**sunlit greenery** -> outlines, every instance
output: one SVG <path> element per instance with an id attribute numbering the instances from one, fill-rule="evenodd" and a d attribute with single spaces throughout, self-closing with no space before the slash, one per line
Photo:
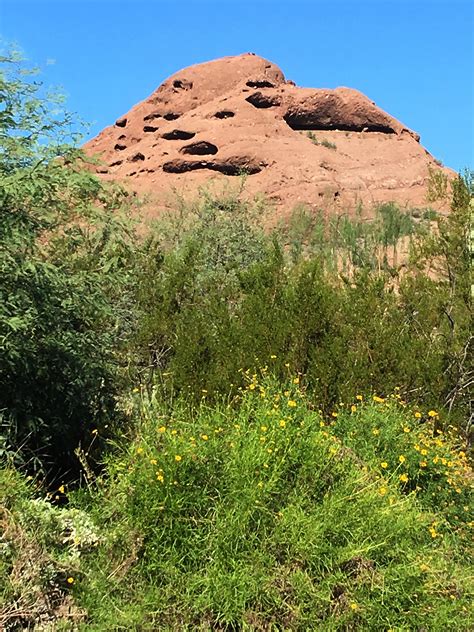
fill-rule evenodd
<path id="1" fill-rule="evenodd" d="M 28 629 L 155 630 L 472 630 L 472 427 L 470 393 L 473 381 L 470 226 L 474 188 L 471 173 L 450 181 L 431 173 L 429 203 L 442 198 L 451 208 L 446 217 L 429 208 L 402 210 L 393 202 L 328 218 L 298 206 L 286 222 L 271 229 L 262 219 L 271 211 L 265 200 L 243 201 L 244 176 L 239 188 L 216 196 L 205 190 L 191 203 L 177 196 L 174 210 L 151 225 L 137 224 L 141 202 L 118 186 L 103 184 L 69 137 L 69 116 L 43 95 L 41 87 L 12 55 L 2 59 L 0 129 L 0 458 L 0 628 L 11 631 Z"/>

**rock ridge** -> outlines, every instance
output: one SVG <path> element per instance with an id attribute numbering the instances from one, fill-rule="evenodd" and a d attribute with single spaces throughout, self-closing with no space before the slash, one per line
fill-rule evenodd
<path id="1" fill-rule="evenodd" d="M 380 108 L 361 92 L 351 88 L 301 88 L 289 81 L 275 64 L 250 52 L 191 66 L 176 73 L 165 81 L 146 99 L 135 106 L 84 146 L 87 153 L 98 154 L 103 163 L 97 170 L 101 178 L 122 180 L 134 191 L 150 194 L 155 201 L 155 214 L 166 203 L 169 191 L 178 189 L 186 194 L 194 195 L 200 186 L 211 180 L 225 183 L 228 177 L 245 173 L 249 176 L 245 189 L 247 196 L 262 194 L 272 201 L 276 216 L 285 215 L 298 203 L 314 209 L 349 210 L 359 203 L 367 205 L 392 200 L 402 205 L 425 206 L 429 171 L 442 167 L 421 145 L 419 135 Z"/>

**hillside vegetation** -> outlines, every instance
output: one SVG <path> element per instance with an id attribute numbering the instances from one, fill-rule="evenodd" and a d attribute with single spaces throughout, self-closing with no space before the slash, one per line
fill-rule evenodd
<path id="1" fill-rule="evenodd" d="M 214 195 L 206 190 L 191 204 L 177 197 L 175 212 L 146 227 L 138 223 L 141 202 L 120 187 L 99 182 L 67 133 L 70 119 L 48 101 L 12 56 L 4 59 L 0 87 L 6 105 L 0 114 L 0 238 L 0 455 L 0 628 L 8 630 L 469 630 L 473 628 L 472 413 L 469 393 L 473 383 L 470 226 L 474 189 L 471 173 L 449 182 L 439 173 L 431 173 L 430 199 L 442 197 L 452 210 L 444 217 L 425 209 L 400 209 L 394 202 L 372 209 L 369 223 L 364 209 L 330 220 L 297 207 L 288 223 L 265 232 L 261 216 L 271 210 L 264 201 L 243 202 L 240 189 Z"/>

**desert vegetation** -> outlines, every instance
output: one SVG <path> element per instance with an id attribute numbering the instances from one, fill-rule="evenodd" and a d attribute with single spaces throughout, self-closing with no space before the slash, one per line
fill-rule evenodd
<path id="1" fill-rule="evenodd" d="M 261 219 L 271 210 L 265 200 L 245 201 L 241 186 L 216 195 L 204 190 L 192 203 L 177 196 L 174 210 L 152 224 L 139 223 L 141 201 L 121 187 L 101 182 L 69 133 L 70 120 L 23 71 L 21 63 L 11 56 L 3 59 L 0 86 L 5 105 L 0 114 L 0 237 L 0 454 L 0 628 L 7 630 L 472 630 L 472 485 L 472 317 L 470 229 L 474 188 L 469 172 L 450 182 L 433 173 L 426 209 L 400 209 L 394 202 L 371 209 L 369 222 L 363 208 L 334 218 L 297 206 L 289 220 L 269 231 Z M 436 214 L 428 205 L 441 196 L 450 207 L 449 214 Z"/>

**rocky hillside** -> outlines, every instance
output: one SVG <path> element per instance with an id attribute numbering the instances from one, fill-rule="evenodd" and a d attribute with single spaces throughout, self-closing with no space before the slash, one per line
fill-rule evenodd
<path id="1" fill-rule="evenodd" d="M 420 144 L 419 135 L 376 106 L 374 102 L 356 90 L 347 88 L 327 89 L 300 88 L 287 79 L 276 65 L 256 55 L 249 53 L 188 67 L 169 78 L 151 95 L 86 144 L 86 152 L 100 155 L 102 164 L 96 169 L 103 178 L 123 180 L 135 192 L 151 194 L 154 210 L 168 204 L 172 190 L 191 194 L 213 178 L 219 187 L 234 176 L 247 172 L 246 193 L 251 196 L 262 193 L 273 203 L 277 215 L 283 215 L 298 203 L 304 203 L 313 208 L 354 208 L 359 200 L 366 205 L 393 200 L 402 205 L 425 206 L 429 168 L 440 169 L 439 163 Z"/>

